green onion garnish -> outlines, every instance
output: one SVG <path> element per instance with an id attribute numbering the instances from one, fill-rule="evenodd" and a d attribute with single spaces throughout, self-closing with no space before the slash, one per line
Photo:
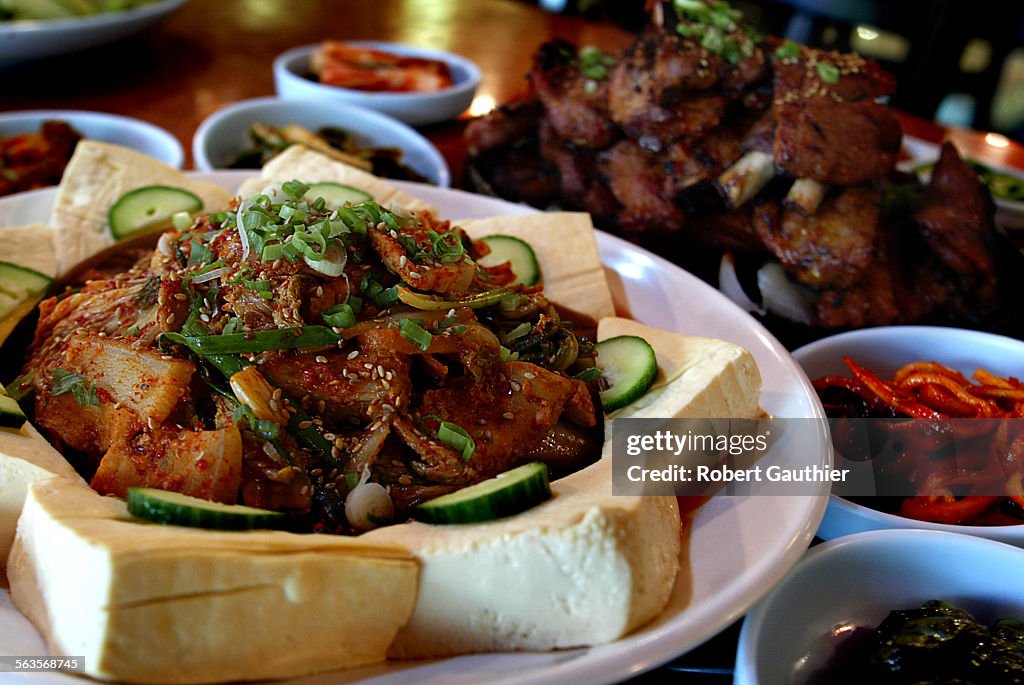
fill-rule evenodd
<path id="1" fill-rule="evenodd" d="M 14 400 L 19 402 L 34 392 L 34 383 L 35 371 L 31 370 L 13 380 L 5 389 L 5 393 Z"/>
<path id="2" fill-rule="evenodd" d="M 349 304 L 340 304 L 323 311 L 321 315 L 324 323 L 334 328 L 347 328 L 356 324 L 356 316 L 352 306 Z"/>
<path id="3" fill-rule="evenodd" d="M 173 343 L 185 345 L 195 353 L 204 357 L 212 355 L 225 355 L 289 349 L 296 349 L 337 345 L 343 339 L 330 328 L 322 326 L 306 326 L 279 329 L 217 335 L 185 335 L 169 332 L 161 336 Z"/>
<path id="4" fill-rule="evenodd" d="M 838 83 L 840 75 L 839 69 L 836 66 L 820 62 L 819 61 L 816 65 L 817 72 L 822 81 L 831 84 Z"/>
<path id="5" fill-rule="evenodd" d="M 596 367 L 591 367 L 581 371 L 573 376 L 573 378 L 583 381 L 584 383 L 588 383 L 601 377 L 602 373 L 600 369 Z"/>
<path id="6" fill-rule="evenodd" d="M 297 180 L 291 180 L 282 184 L 282 189 L 285 194 L 296 200 L 302 198 L 309 189 L 309 186 Z"/>
<path id="7" fill-rule="evenodd" d="M 422 325 L 418 320 L 412 319 L 402 319 L 399 325 L 399 330 L 402 336 L 421 350 L 425 351 L 429 349 L 431 343 L 432 337 L 431 333 L 424 329 Z"/>
<path id="8" fill-rule="evenodd" d="M 781 59 L 795 58 L 800 56 L 800 49 L 798 44 L 792 40 L 786 40 L 777 49 L 775 53 L 775 57 Z"/>
<path id="9" fill-rule="evenodd" d="M 192 221 L 191 215 L 186 211 L 181 211 L 172 215 L 171 222 L 174 228 L 179 231 L 185 231 L 190 228 Z"/>
<path id="10" fill-rule="evenodd" d="M 471 435 L 458 425 L 447 421 L 441 421 L 437 433 L 438 440 L 461 453 L 463 460 L 468 462 L 471 458 L 475 450 L 475 442 Z"/>

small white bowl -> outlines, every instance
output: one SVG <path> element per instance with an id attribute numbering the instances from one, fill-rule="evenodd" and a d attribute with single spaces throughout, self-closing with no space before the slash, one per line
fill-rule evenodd
<path id="1" fill-rule="evenodd" d="M 300 98 L 324 100 L 357 105 L 385 113 L 411 125 L 424 125 L 454 119 L 470 106 L 481 78 L 481 71 L 474 62 L 453 53 L 399 43 L 367 41 L 345 41 L 348 45 L 380 50 L 398 55 L 419 57 L 442 61 L 448 64 L 454 82 L 454 86 L 432 93 L 407 93 L 371 92 L 322 84 L 311 77 L 310 58 L 320 45 L 308 45 L 292 49 L 278 56 L 272 64 L 277 94 L 283 98 Z"/>
<path id="2" fill-rule="evenodd" d="M 141 120 L 118 115 L 99 112 L 71 110 L 28 110 L 0 113 L 0 139 L 22 133 L 38 133 L 45 120 L 63 120 L 88 139 L 120 145 L 148 155 L 176 168 L 181 168 L 184 161 L 184 151 L 178 139 L 166 130 Z"/>
<path id="3" fill-rule="evenodd" d="M 368 147 L 398 147 L 403 153 L 401 162 L 434 184 L 443 187 L 450 187 L 450 171 L 442 155 L 427 139 L 407 125 L 383 114 L 352 105 L 312 100 L 288 100 L 269 97 L 245 100 L 223 107 L 205 119 L 198 128 L 192 140 L 192 150 L 196 168 L 202 171 L 226 168 L 243 153 L 253 147 L 249 132 L 253 123 L 260 123 L 273 127 L 295 124 L 314 132 L 323 127 L 335 127 L 350 132 L 358 144 Z"/>
<path id="4" fill-rule="evenodd" d="M 1024 550 L 981 538 L 934 531 L 903 530 L 867 532 L 837 539 L 812 548 L 779 585 L 749 612 L 741 629 L 735 665 L 735 685 L 802 685 L 810 674 L 826 664 L 843 637 L 854 627 L 875 628 L 892 610 L 916 608 L 930 599 L 944 600 L 971 613 L 979 621 L 987 625 L 1001 618 L 1024 618 Z"/>
<path id="5" fill-rule="evenodd" d="M 969 378 L 977 369 L 982 368 L 998 376 L 1024 378 L 1024 341 L 984 332 L 954 328 L 921 326 L 891 326 L 857 330 L 824 338 L 795 350 L 793 355 L 811 381 L 829 374 L 851 375 L 841 358 L 845 355 L 884 378 L 890 378 L 901 366 L 913 361 L 935 361 L 957 370 Z M 997 540 L 1024 547 L 1024 525 L 996 526 L 976 526 L 943 524 L 921 521 L 875 510 L 834 495 L 830 499 L 824 518 L 817 532 L 818 537 L 828 539 L 857 532 L 880 529 L 913 528 L 962 533 Z"/>

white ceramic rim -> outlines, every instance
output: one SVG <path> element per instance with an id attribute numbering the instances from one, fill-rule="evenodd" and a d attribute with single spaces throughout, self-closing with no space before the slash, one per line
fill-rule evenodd
<path id="1" fill-rule="evenodd" d="M 945 524 L 917 520 L 877 510 L 850 501 L 836 495 L 830 495 L 828 510 L 836 509 L 843 517 L 863 519 L 872 518 L 878 521 L 878 530 L 908 529 L 934 531 L 983 538 L 1007 544 L 1008 537 L 1019 537 L 1024 545 L 1024 530 L 1019 526 L 972 526 Z M 878 337 L 879 346 L 884 346 L 889 340 L 906 338 L 915 335 L 934 335 L 939 334 L 952 338 L 963 338 L 965 346 L 972 339 L 981 337 L 994 344 L 1019 348 L 1024 347 L 1024 341 L 993 333 L 957 328 L 934 326 L 885 326 L 844 332 L 814 341 L 793 351 L 793 356 L 799 364 L 803 357 L 838 343 Z M 1000 535 L 1006 531 L 1020 531 L 1018 536 Z M 826 519 L 831 515 L 826 510 Z"/>
<path id="2" fill-rule="evenodd" d="M 116 125 L 141 131 L 146 136 L 158 141 L 172 151 L 173 156 L 159 160 L 178 169 L 182 168 L 185 157 L 184 149 L 179 140 L 168 131 L 147 121 L 118 114 L 87 110 L 40 109 L 11 111 L 0 113 L 0 126 L 20 120 L 38 118 L 40 124 L 44 120 L 63 120 L 74 126 L 74 121 L 86 122 L 98 125 Z"/>
<path id="3" fill-rule="evenodd" d="M 307 105 L 310 109 L 332 110 L 340 114 L 344 111 L 351 111 L 382 129 L 390 128 L 401 131 L 404 135 L 418 142 L 422 152 L 431 168 L 429 172 L 437 177 L 430 180 L 438 186 L 448 188 L 451 184 L 451 174 L 448 164 L 437 148 L 425 137 L 410 125 L 382 112 L 358 105 L 337 101 L 301 99 L 285 99 L 269 96 L 244 100 L 225 105 L 208 116 L 200 123 L 193 135 L 191 144 L 193 160 L 197 171 L 210 172 L 221 170 L 211 164 L 207 156 L 203 142 L 209 138 L 210 130 L 224 118 L 241 111 L 263 105 L 286 107 Z M 417 170 L 421 173 L 427 170 Z"/>
<path id="4" fill-rule="evenodd" d="M 909 547 L 920 545 L 934 545 L 943 546 L 953 543 L 1009 557 L 1019 557 L 1019 561 L 1024 561 L 1024 550 L 1003 542 L 954 532 L 922 529 L 880 529 L 855 533 L 830 540 L 810 548 L 784 579 L 748 612 L 741 627 L 734 670 L 734 682 L 738 685 L 776 685 L 772 683 L 759 683 L 757 676 L 756 659 L 759 648 L 760 636 L 770 627 L 766 625 L 767 616 L 775 599 L 781 592 L 781 588 L 789 583 L 799 582 L 801 573 L 811 572 L 823 557 L 835 554 L 850 547 L 871 547 L 878 544 L 901 545 Z"/>
<path id="5" fill-rule="evenodd" d="M 184 4 L 188 0 L 158 0 L 153 3 L 124 10 L 105 12 L 89 16 L 41 20 L 21 20 L 4 22 L 0 27 L 0 38 L 5 34 L 24 35 L 49 32 L 62 33 L 66 31 L 76 31 L 136 20 L 143 20 L 150 17 L 155 17 L 169 12 Z"/>
<path id="6" fill-rule="evenodd" d="M 452 86 L 438 91 L 426 93 L 419 92 L 401 93 L 381 91 L 367 91 L 323 84 L 309 79 L 296 70 L 301 66 L 308 65 L 309 57 L 321 44 L 310 44 L 290 49 L 276 57 L 273 63 L 274 71 L 289 78 L 300 79 L 311 87 L 326 92 L 340 92 L 350 95 L 392 103 L 410 102 L 435 98 L 448 97 L 469 92 L 478 86 L 482 76 L 481 68 L 474 62 L 458 54 L 404 43 L 373 41 L 343 41 L 349 45 L 387 51 L 399 55 L 420 56 L 445 62 L 466 73 L 468 77 L 463 80 L 455 80 Z"/>

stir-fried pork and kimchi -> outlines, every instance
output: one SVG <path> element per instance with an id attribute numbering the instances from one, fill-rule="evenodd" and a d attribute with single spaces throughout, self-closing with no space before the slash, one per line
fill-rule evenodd
<path id="1" fill-rule="evenodd" d="M 516 285 L 508 263 L 486 268 L 476 262 L 488 249 L 456 227 L 425 214 L 408 214 L 367 201 L 337 207 L 307 195 L 308 185 L 294 181 L 265 188 L 263 194 L 236 202 L 231 211 L 177 222 L 131 268 L 98 272 L 81 286 L 44 301 L 22 382 L 34 392 L 35 421 L 101 493 L 124 496 L 130 486 L 152 486 L 216 501 L 291 512 L 306 530 L 349 533 L 382 523 L 380 514 L 345 518 L 345 500 L 353 489 L 370 481 L 387 493 L 398 521 L 416 504 L 492 477 L 524 461 L 545 461 L 557 475 L 597 460 L 602 440 L 592 344 L 546 300 L 539 286 Z"/>

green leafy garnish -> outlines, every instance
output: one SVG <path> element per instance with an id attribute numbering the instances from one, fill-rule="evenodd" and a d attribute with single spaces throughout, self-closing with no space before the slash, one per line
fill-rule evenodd
<path id="1" fill-rule="evenodd" d="M 800 54 L 800 47 L 794 40 L 787 40 L 779 46 L 775 52 L 775 57 L 781 59 L 797 58 Z"/>
<path id="2" fill-rule="evenodd" d="M 838 67 L 826 63 L 818 62 L 816 68 L 819 78 L 823 81 L 830 84 L 835 84 L 839 82 L 840 74 Z"/>
<path id="3" fill-rule="evenodd" d="M 322 312 L 321 316 L 324 323 L 331 327 L 343 329 L 355 325 L 356 321 L 356 315 L 351 304 L 342 304 L 336 305 Z"/>
<path id="4" fill-rule="evenodd" d="M 419 349 L 425 351 L 429 349 L 431 343 L 432 337 L 431 333 L 425 329 L 419 321 L 414 319 L 401 319 L 399 326 L 399 330 L 403 338 L 409 341 Z"/>
<path id="5" fill-rule="evenodd" d="M 607 79 L 609 75 L 609 70 L 615 66 L 616 60 L 612 55 L 604 52 L 597 47 L 588 45 L 581 48 L 579 52 L 580 70 L 583 76 L 594 81 L 601 81 Z"/>
<path id="6" fill-rule="evenodd" d="M 99 402 L 94 381 L 89 381 L 84 376 L 59 368 L 54 368 L 52 374 L 52 382 L 51 395 L 58 396 L 71 392 L 79 406 L 97 406 Z"/>
<path id="7" fill-rule="evenodd" d="M 469 462 L 475 450 L 475 442 L 471 435 L 464 429 L 460 426 L 454 423 L 446 421 L 441 421 L 437 431 L 437 439 L 461 454 L 463 461 Z"/>

